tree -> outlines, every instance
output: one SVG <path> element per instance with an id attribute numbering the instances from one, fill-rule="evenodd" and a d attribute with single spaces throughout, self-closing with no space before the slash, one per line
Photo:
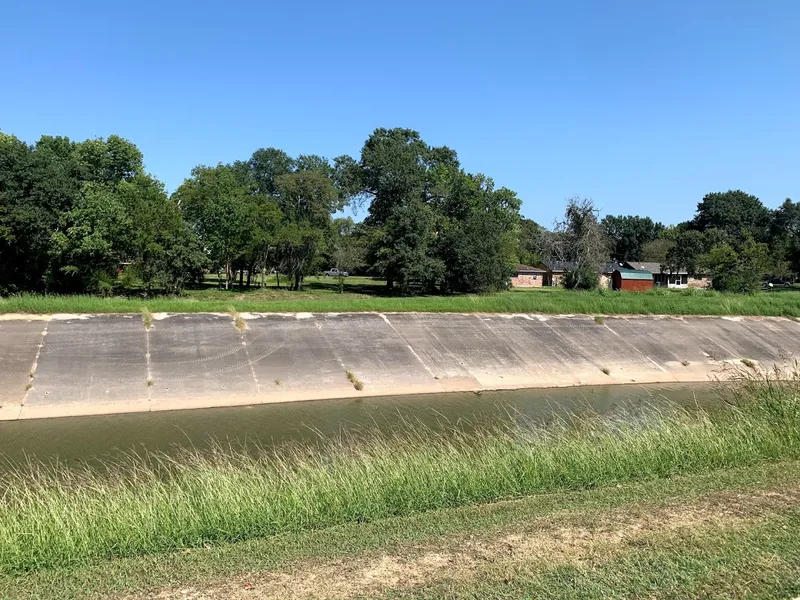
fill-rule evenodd
<path id="1" fill-rule="evenodd" d="M 776 262 L 785 263 L 786 267 L 782 269 L 773 269 L 773 274 L 779 275 L 779 270 L 790 271 L 796 275 L 800 272 L 800 202 L 794 203 L 791 199 L 787 198 L 778 209 L 773 212 L 769 230 L 769 236 L 770 252 Z"/>
<path id="2" fill-rule="evenodd" d="M 705 268 L 712 276 L 712 285 L 716 290 L 743 293 L 755 293 L 760 287 L 763 275 L 767 272 L 770 262 L 767 245 L 748 238 L 743 244 L 741 250 L 737 252 L 730 244 L 721 244 L 713 247 L 703 260 Z"/>
<path id="3" fill-rule="evenodd" d="M 550 243 L 548 239 L 549 232 L 543 227 L 531 219 L 521 218 L 519 223 L 519 227 L 517 251 L 517 258 L 520 263 L 526 265 L 534 265 L 547 257 L 547 250 Z"/>
<path id="4" fill-rule="evenodd" d="M 607 262 L 609 257 L 608 248 L 608 241 L 603 228 L 598 221 L 598 211 L 591 200 L 576 197 L 568 199 L 564 219 L 556 223 L 553 237 L 551 254 L 558 260 L 575 263 L 579 267 L 589 266 L 597 272 L 601 265 Z"/>
<path id="5" fill-rule="evenodd" d="M 252 232 L 249 220 L 252 207 L 249 187 L 242 181 L 241 176 L 233 166 L 221 164 L 215 167 L 199 166 L 192 170 L 192 177 L 184 182 L 175 193 L 174 199 L 205 250 L 218 270 L 223 268 L 225 276 L 224 282 L 225 289 L 229 289 L 234 275 L 233 264 L 250 245 Z"/>
<path id="6" fill-rule="evenodd" d="M 363 242 L 356 234 L 356 225 L 351 217 L 334 219 L 332 226 L 332 236 L 330 253 L 330 261 L 339 271 L 338 281 L 340 294 L 344 291 L 344 271 L 351 273 L 364 264 L 365 250 Z"/>
<path id="7" fill-rule="evenodd" d="M 757 197 L 746 193 L 740 190 L 730 190 L 726 192 L 708 193 L 698 205 L 696 215 L 690 225 L 694 229 L 704 232 L 710 229 L 718 229 L 733 239 L 742 239 L 748 235 L 759 241 L 763 241 L 769 224 L 770 212 Z"/>
<path id="8" fill-rule="evenodd" d="M 347 183 L 346 188 L 352 190 L 356 180 L 360 181 L 364 197 L 371 200 L 366 221 L 368 226 L 383 228 L 384 235 L 375 239 L 380 246 L 371 249 L 375 269 L 387 276 L 387 288 L 393 288 L 396 273 L 402 278 L 401 287 L 407 291 L 410 273 L 417 279 L 420 272 L 420 264 L 407 264 L 402 261 L 421 260 L 437 271 L 441 263 L 428 255 L 428 249 L 432 246 L 434 230 L 434 213 L 424 210 L 444 201 L 443 190 L 448 188 L 448 172 L 458 172 L 458 162 L 455 152 L 446 147 L 430 148 L 420 137 L 418 132 L 408 129 L 380 129 L 375 130 L 365 143 L 361 151 L 360 175 L 354 176 L 352 166 L 339 170 L 346 176 L 340 178 Z M 411 237 L 421 244 L 420 249 L 413 251 L 406 245 Z M 411 215 L 412 210 L 423 210 L 419 215 Z M 426 284 L 430 285 L 430 277 L 425 276 Z M 346 167 L 347 161 L 341 162 Z"/>
<path id="9" fill-rule="evenodd" d="M 293 279 L 292 289 L 300 290 L 302 278 L 312 270 L 324 240 L 325 233 L 330 227 L 332 213 L 343 208 L 343 202 L 333 180 L 333 169 L 324 167 L 327 161 L 319 157 L 302 157 L 298 162 L 298 170 L 278 176 L 275 181 L 278 206 L 281 210 L 284 220 L 283 230 L 279 236 L 279 247 L 282 264 Z"/>
<path id="10" fill-rule="evenodd" d="M 659 238 L 643 245 L 641 255 L 641 261 L 658 263 L 660 265 L 665 265 L 667 262 L 667 257 L 669 253 L 675 246 L 675 241 L 661 237 L 660 236 Z"/>
<path id="11" fill-rule="evenodd" d="M 413 200 L 408 203 L 396 206 L 386 223 L 380 247 L 377 252 L 377 268 L 386 275 L 388 281 L 396 282 L 402 293 L 408 293 L 412 283 L 419 283 L 425 291 L 431 291 L 444 274 L 444 263 L 433 255 L 430 246 L 432 238 L 433 215 L 430 207 L 419 200 Z"/>
<path id="12" fill-rule="evenodd" d="M 655 222 L 650 217 L 628 216 L 617 216 L 609 215 L 604 217 L 601 223 L 610 242 L 612 259 L 619 261 L 638 261 L 643 259 L 643 250 L 645 245 L 654 241 L 665 228 L 663 224 Z"/>
<path id="13" fill-rule="evenodd" d="M 471 175 L 461 172 L 456 177 L 444 200 L 439 205 L 441 212 L 433 246 L 433 255 L 441 260 L 445 267 L 442 289 L 449 292 L 487 292 L 506 289 L 517 258 L 518 229 L 520 202 L 515 193 L 505 188 L 495 189 L 493 180 L 482 175 Z"/>

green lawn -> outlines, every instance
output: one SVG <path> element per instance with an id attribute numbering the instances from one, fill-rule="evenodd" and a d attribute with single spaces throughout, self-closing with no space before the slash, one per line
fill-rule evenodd
<path id="1" fill-rule="evenodd" d="M 488 312 L 566 314 L 664 314 L 687 315 L 750 315 L 800 317 L 800 289 L 783 289 L 751 295 L 724 294 L 705 290 L 656 290 L 645 293 L 632 293 L 604 291 L 572 292 L 557 288 L 517 289 L 490 295 L 417 295 L 405 296 L 387 295 L 383 280 L 364 277 L 345 278 L 344 293 L 339 293 L 338 279 L 322 277 L 308 277 L 303 291 L 295 292 L 276 288 L 274 275 L 265 289 L 255 286 L 249 289 L 220 290 L 212 279 L 179 297 L 164 296 L 145 299 L 140 297 L 52 296 L 20 295 L 0 298 L 0 313 L 134 313 L 146 308 L 152 312 L 228 312 L 232 309 L 239 312 L 346 312 L 367 311 L 390 312 Z"/>

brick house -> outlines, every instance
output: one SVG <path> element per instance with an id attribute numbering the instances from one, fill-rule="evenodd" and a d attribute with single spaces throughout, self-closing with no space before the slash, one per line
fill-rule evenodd
<path id="1" fill-rule="evenodd" d="M 540 268 L 519 264 L 516 267 L 514 274 L 511 278 L 511 286 L 521 288 L 542 287 L 544 278 L 547 273 L 546 271 Z"/>
<path id="2" fill-rule="evenodd" d="M 566 271 L 576 267 L 577 263 L 566 261 L 542 261 L 535 266 L 545 271 L 545 275 L 543 281 L 543 286 L 557 286 L 562 285 L 563 277 Z M 611 288 L 612 273 L 619 265 L 612 263 L 601 265 L 599 272 L 599 288 Z"/>

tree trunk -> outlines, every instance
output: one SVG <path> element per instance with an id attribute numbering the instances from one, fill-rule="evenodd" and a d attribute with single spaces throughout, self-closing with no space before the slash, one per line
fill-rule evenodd
<path id="1" fill-rule="evenodd" d="M 244 269 L 240 268 L 239 273 L 239 290 L 241 291 L 243 290 L 244 274 Z"/>
<path id="2" fill-rule="evenodd" d="M 389 290 L 393 290 L 394 286 L 394 282 L 393 278 L 389 277 L 387 277 L 386 288 Z"/>
<path id="3" fill-rule="evenodd" d="M 295 278 L 294 291 L 299 291 L 300 287 L 301 276 L 300 272 L 296 272 L 295 274 Z"/>
<path id="4" fill-rule="evenodd" d="M 229 288 L 231 277 L 231 266 L 230 261 L 226 261 L 225 278 L 225 290 L 228 290 Z"/>

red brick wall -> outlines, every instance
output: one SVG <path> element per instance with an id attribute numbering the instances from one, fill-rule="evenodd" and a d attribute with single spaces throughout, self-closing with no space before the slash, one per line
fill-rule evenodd
<path id="1" fill-rule="evenodd" d="M 541 287 L 543 279 L 541 275 L 520 275 L 516 276 L 511 276 L 511 283 L 512 287 Z"/>

